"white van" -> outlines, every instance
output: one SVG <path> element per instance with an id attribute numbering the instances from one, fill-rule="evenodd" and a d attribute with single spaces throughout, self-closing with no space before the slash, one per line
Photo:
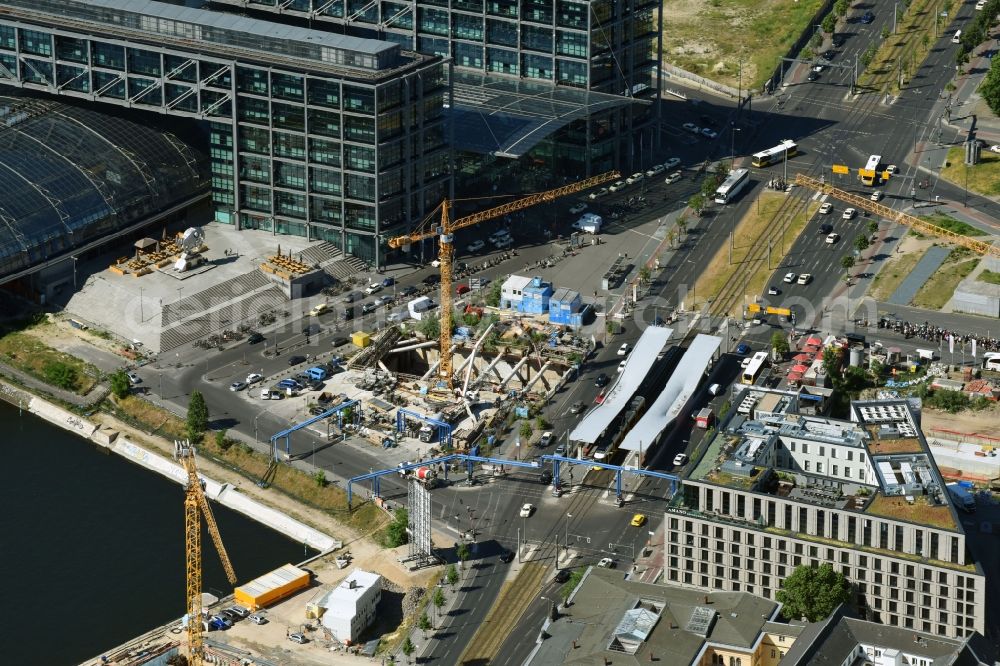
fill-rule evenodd
<path id="1" fill-rule="evenodd" d="M 434 307 L 434 303 L 429 298 L 425 296 L 414 299 L 407 304 L 407 307 L 410 317 L 418 321 L 422 320 L 423 314 Z"/>
<path id="2" fill-rule="evenodd" d="M 573 224 L 574 229 L 588 233 L 595 234 L 601 233 L 600 232 L 603 221 L 602 216 L 592 213 L 585 213 L 580 219 Z"/>
<path id="3" fill-rule="evenodd" d="M 960 43 L 962 31 L 961 30 L 957 30 L 954 35 L 952 39 L 952 43 L 956 44 Z"/>

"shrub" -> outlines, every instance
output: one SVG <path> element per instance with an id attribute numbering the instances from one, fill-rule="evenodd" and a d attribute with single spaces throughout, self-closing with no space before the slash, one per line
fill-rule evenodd
<path id="1" fill-rule="evenodd" d="M 43 372 L 45 380 L 53 385 L 63 389 L 72 390 L 77 386 L 78 378 L 77 370 L 73 367 L 62 361 L 53 361 L 45 364 L 43 368 Z"/>

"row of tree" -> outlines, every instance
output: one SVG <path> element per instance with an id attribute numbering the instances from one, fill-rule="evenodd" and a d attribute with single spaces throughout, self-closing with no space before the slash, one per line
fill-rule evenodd
<path id="1" fill-rule="evenodd" d="M 973 20 L 963 29 L 959 47 L 956 53 L 956 64 L 963 65 L 969 61 L 970 55 L 975 49 L 979 45 L 990 38 L 990 30 L 1000 13 L 1000 0 L 988 0 L 983 9 L 977 12 Z"/>

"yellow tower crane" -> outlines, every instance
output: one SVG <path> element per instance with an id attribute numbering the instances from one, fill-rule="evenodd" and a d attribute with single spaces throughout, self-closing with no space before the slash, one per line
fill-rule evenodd
<path id="1" fill-rule="evenodd" d="M 531 195 L 454 220 L 449 219 L 451 204 L 446 198 L 440 205 L 441 213 L 440 224 L 436 226 L 426 224 L 407 235 L 388 239 L 389 247 L 396 249 L 436 236 L 439 240 L 440 286 L 440 351 L 439 376 L 451 389 L 453 385 L 453 371 L 451 349 L 451 291 L 454 250 L 454 231 L 468 227 L 571 194 L 620 178 L 620 173 L 612 171 L 561 187 Z"/>
<path id="2" fill-rule="evenodd" d="M 186 593 L 188 647 L 191 666 L 199 666 L 203 663 L 202 586 L 201 522 L 203 516 L 230 584 L 236 585 L 237 578 L 224 545 L 196 468 L 194 447 L 187 440 L 175 442 L 175 458 L 179 459 L 189 475 L 184 504 L 185 510 Z"/>

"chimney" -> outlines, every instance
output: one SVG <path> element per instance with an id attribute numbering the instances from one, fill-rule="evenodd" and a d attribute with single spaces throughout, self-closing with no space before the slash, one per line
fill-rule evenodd
<path id="1" fill-rule="evenodd" d="M 352 579 L 349 582 L 349 589 L 356 589 L 357 585 L 356 580 Z"/>

